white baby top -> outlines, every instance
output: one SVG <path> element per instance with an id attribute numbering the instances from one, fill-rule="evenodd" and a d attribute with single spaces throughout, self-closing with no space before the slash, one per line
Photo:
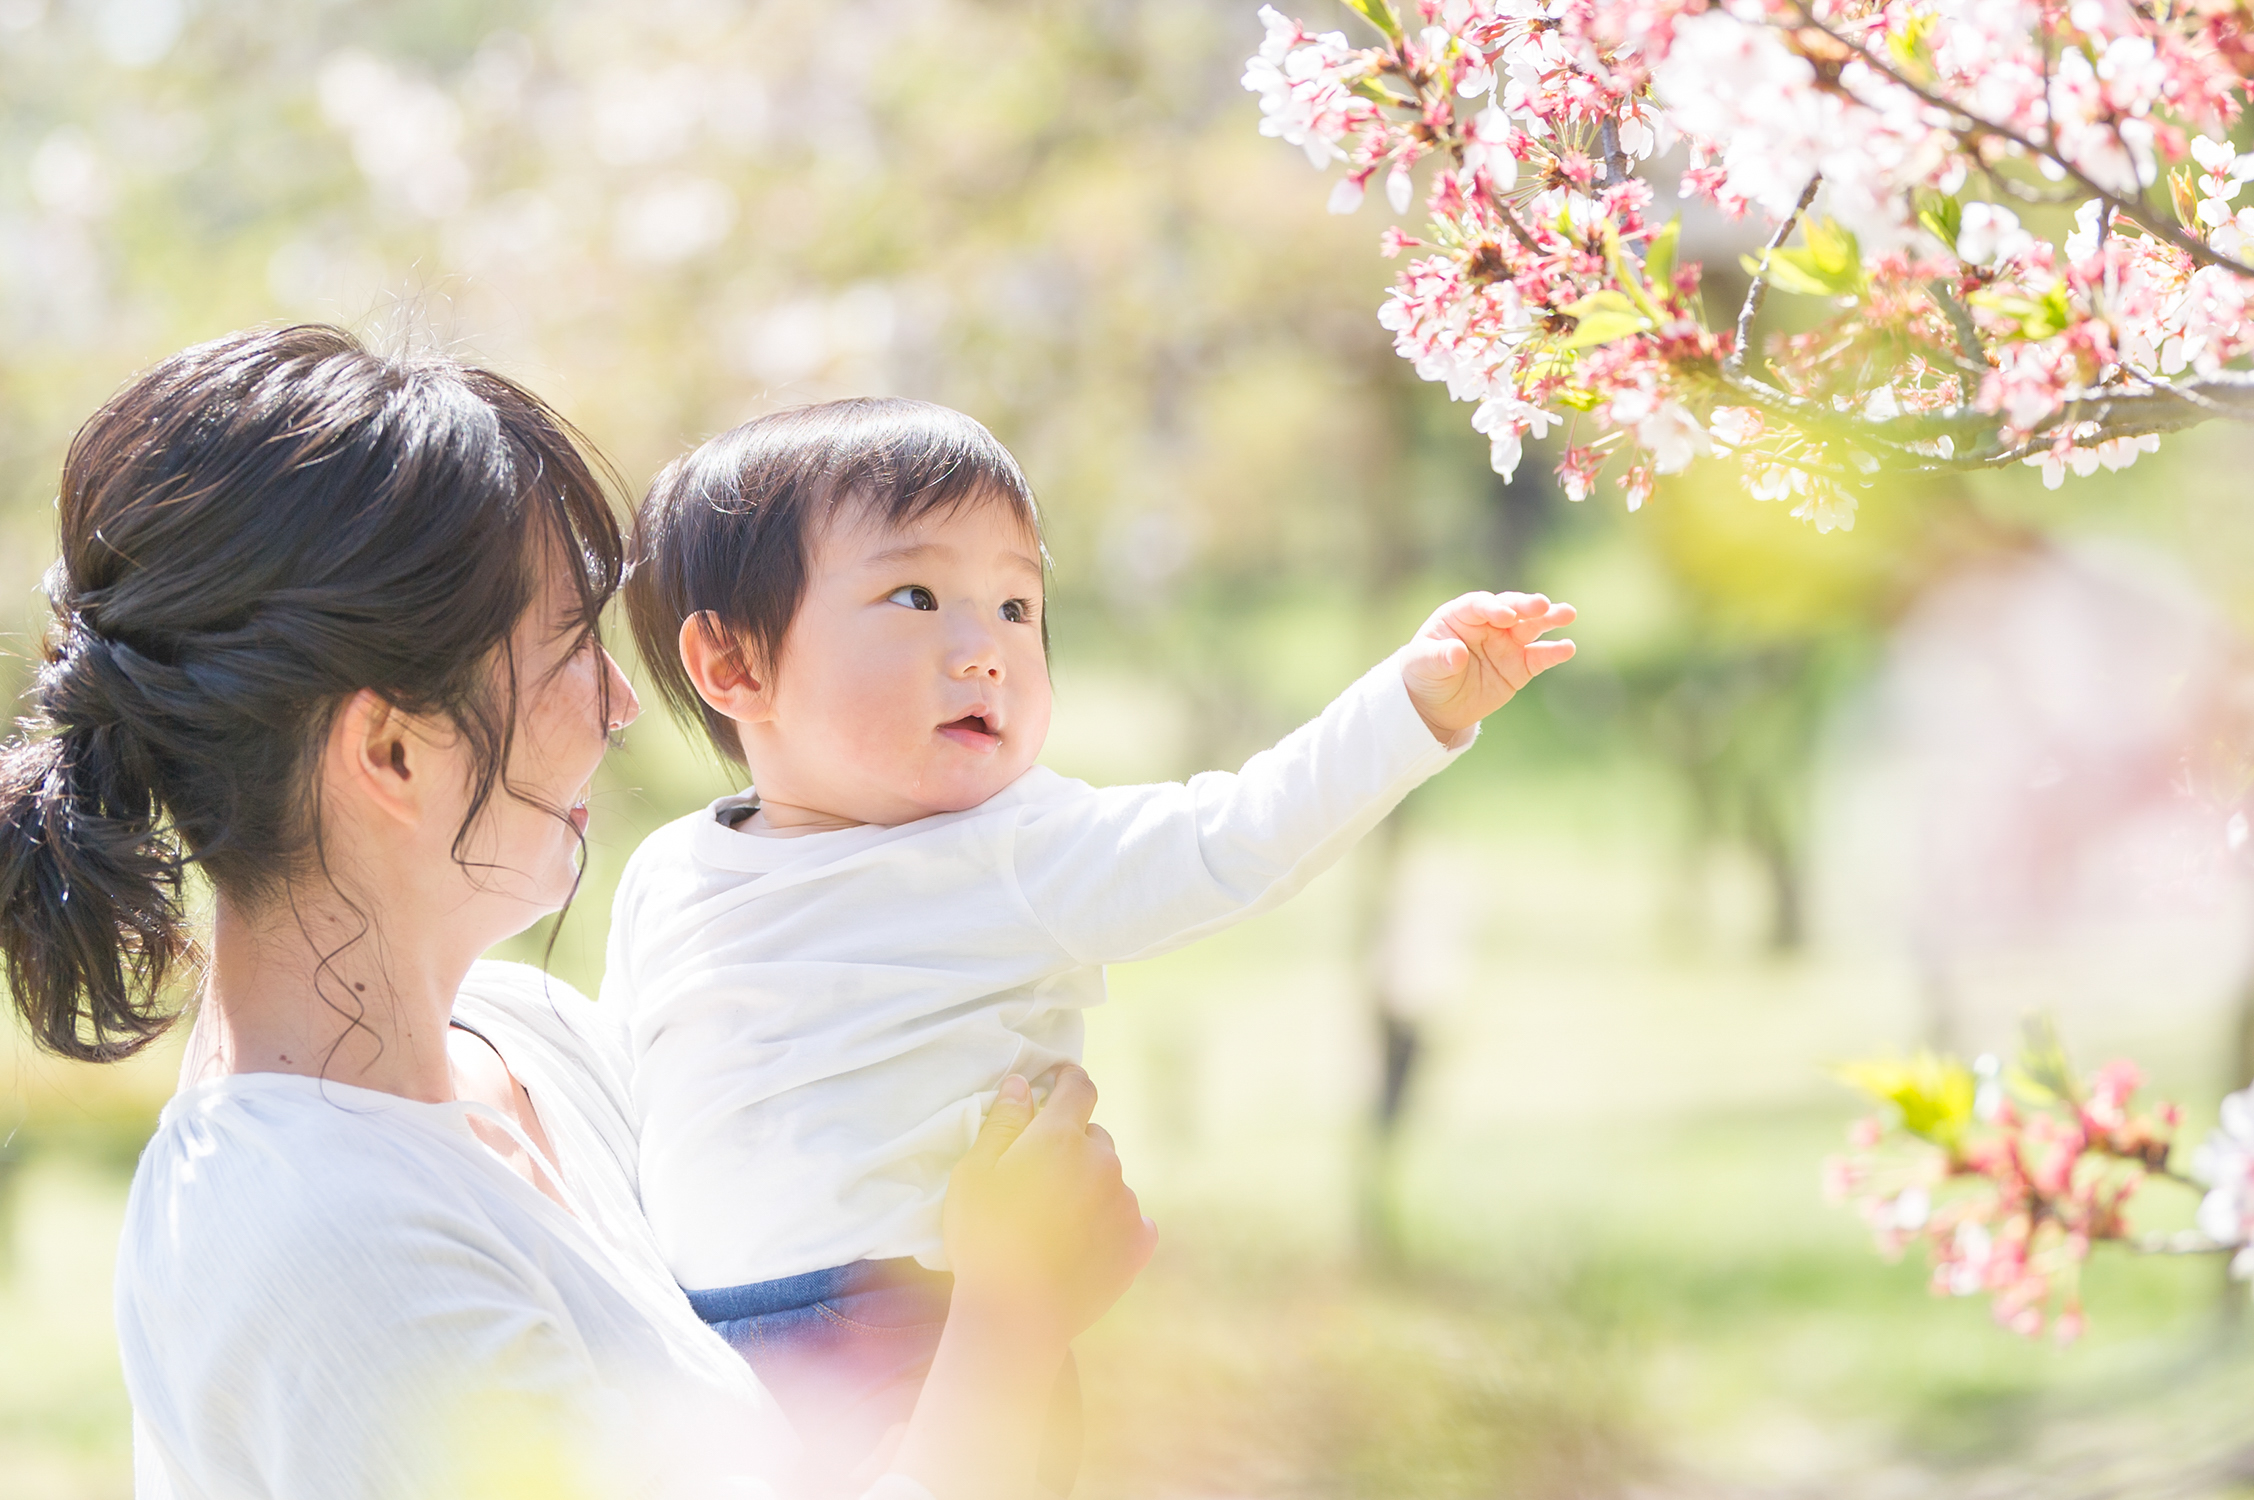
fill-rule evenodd
<path id="1" fill-rule="evenodd" d="M 629 1018 L 643 1204 L 673 1276 L 694 1291 L 739 1285 L 870 1259 L 910 1256 L 943 1269 L 939 1211 L 949 1171 L 972 1141 L 997 1083 L 1012 1071 L 1031 1077 L 1082 1052 L 1082 1009 L 1103 999 L 1102 964 L 1158 954 L 1267 908 L 1295 892 L 1473 740 L 1471 730 L 1443 748 L 1410 703 L 1396 658 L 1357 681 L 1320 716 L 1234 773 L 1202 773 L 1188 782 L 1096 789 L 1038 767 L 977 808 L 892 827 L 869 826 L 783 839 L 744 834 L 720 819 L 747 799 L 731 797 L 658 830 L 632 855 L 617 894 L 602 996 Z"/>
<path id="2" fill-rule="evenodd" d="M 142 1500 L 417 1500 L 508 1493 L 633 1497 L 770 1496 L 784 1491 L 798 1443 L 744 1362 L 698 1321 L 662 1264 L 636 1202 L 623 1038 L 607 1015 L 567 987 L 519 965 L 478 964 L 458 1000 L 456 1017 L 492 1041 L 527 1091 L 553 1146 L 575 1218 L 520 1178 L 469 1131 L 470 1104 L 430 1104 L 288 1074 L 240 1074 L 185 1088 L 168 1105 L 135 1174 L 119 1256 L 116 1296 L 124 1375 L 135 1409 L 136 1494 Z M 928 1491 L 895 1476 L 868 1499 L 929 1500 Z"/>

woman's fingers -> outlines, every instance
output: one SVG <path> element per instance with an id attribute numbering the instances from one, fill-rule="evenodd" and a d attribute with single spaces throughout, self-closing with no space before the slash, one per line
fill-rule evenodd
<path id="1" fill-rule="evenodd" d="M 996 1162 L 1020 1136 L 1035 1117 L 1030 1087 L 1022 1076 L 1012 1073 L 999 1084 L 995 1100 L 967 1156 L 988 1166 Z"/>
<path id="2" fill-rule="evenodd" d="M 1047 1101 L 1028 1129 L 1044 1133 L 1065 1132 L 1080 1133 L 1088 1126 L 1097 1102 L 1097 1091 L 1091 1077 L 1077 1065 L 1062 1064 L 1054 1072 L 1054 1081 Z"/>

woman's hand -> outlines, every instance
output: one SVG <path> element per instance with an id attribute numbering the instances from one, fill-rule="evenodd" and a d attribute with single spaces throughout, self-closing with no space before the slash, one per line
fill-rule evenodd
<path id="1" fill-rule="evenodd" d="M 1126 1184 L 1109 1132 L 1090 1122 L 1098 1091 L 1084 1070 L 1068 1064 L 1058 1069 L 1048 1102 L 1036 1111 L 1026 1079 L 1014 1075 L 1005 1079 L 973 1148 L 954 1170 L 943 1211 L 943 1232 L 955 1278 L 954 1305 L 1057 1340 L 1059 1350 L 1119 1298 L 1149 1258 L 1157 1233 Z"/>
<path id="2" fill-rule="evenodd" d="M 947 1326 L 893 1466 L 945 1500 L 1013 1500 L 1033 1494 L 1041 1435 L 1070 1340 L 1118 1299 L 1149 1258 L 1156 1234 L 1123 1179 L 1109 1133 L 1089 1123 L 1097 1092 L 1084 1070 L 1064 1066 L 1045 1105 L 1036 1110 L 1023 1077 L 1006 1078 L 976 1142 L 952 1175 L 942 1223 L 956 1281 Z"/>

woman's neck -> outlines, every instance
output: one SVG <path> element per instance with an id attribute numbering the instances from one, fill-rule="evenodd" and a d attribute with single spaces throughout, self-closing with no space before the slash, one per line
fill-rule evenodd
<path id="1" fill-rule="evenodd" d="M 214 925 L 208 970 L 184 1075 L 191 1082 L 235 1073 L 276 1072 L 310 1076 L 430 1102 L 457 1097 L 448 1066 L 447 1027 L 455 995 L 476 954 L 429 941 L 409 947 L 385 942 L 373 916 L 364 917 L 332 891 L 324 901 L 302 893 L 252 914 L 221 900 Z"/>

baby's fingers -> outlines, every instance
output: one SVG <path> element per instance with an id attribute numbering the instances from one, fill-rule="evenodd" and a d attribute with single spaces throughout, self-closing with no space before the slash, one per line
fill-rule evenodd
<path id="1" fill-rule="evenodd" d="M 1571 624 L 1577 616 L 1577 611 L 1569 604 L 1560 602 L 1546 605 L 1545 609 L 1539 613 L 1521 615 L 1511 632 L 1513 639 L 1522 645 L 1535 641 L 1546 632 Z"/>
<path id="2" fill-rule="evenodd" d="M 1519 619 L 1518 613 L 1507 601 L 1507 596 L 1484 592 L 1473 592 L 1459 596 L 1440 607 L 1428 621 L 1423 634 L 1432 638 L 1480 633 L 1486 630 L 1510 630 Z"/>
<path id="3" fill-rule="evenodd" d="M 1544 595 L 1537 593 L 1532 594 L 1513 591 L 1504 591 L 1490 596 L 1517 619 L 1538 618 L 1550 608 L 1550 602 Z"/>
<path id="4" fill-rule="evenodd" d="M 1537 675 L 1572 658 L 1576 651 L 1575 643 L 1570 640 L 1538 641 L 1524 647 L 1524 657 L 1530 676 Z"/>

